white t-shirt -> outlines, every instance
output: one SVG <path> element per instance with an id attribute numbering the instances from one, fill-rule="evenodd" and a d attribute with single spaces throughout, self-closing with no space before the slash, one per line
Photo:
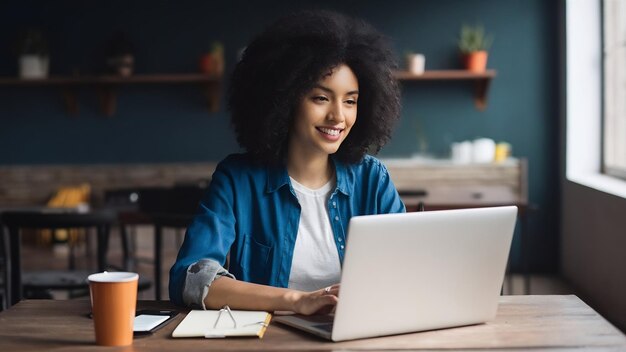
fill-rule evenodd
<path id="1" fill-rule="evenodd" d="M 296 242 L 293 254 L 292 264 L 289 279 L 288 288 L 305 291 L 314 291 L 334 284 L 339 283 L 341 271 L 339 256 L 335 242 L 328 214 L 327 203 L 336 182 L 335 177 L 321 188 L 314 190 L 310 189 L 300 184 L 292 178 L 290 179 L 301 208 L 301 213 Z"/>

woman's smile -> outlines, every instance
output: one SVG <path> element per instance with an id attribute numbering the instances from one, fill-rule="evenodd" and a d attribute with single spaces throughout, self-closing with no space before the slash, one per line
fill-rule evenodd
<path id="1" fill-rule="evenodd" d="M 343 129 L 339 128 L 331 127 L 317 127 L 316 129 L 319 131 L 322 136 L 330 141 L 336 141 L 340 139 Z"/>

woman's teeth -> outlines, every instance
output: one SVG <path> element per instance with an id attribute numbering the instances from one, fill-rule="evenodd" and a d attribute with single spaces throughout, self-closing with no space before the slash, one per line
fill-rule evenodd
<path id="1" fill-rule="evenodd" d="M 335 129 L 323 128 L 319 128 L 317 129 L 324 133 L 332 136 L 336 136 L 340 134 L 340 130 Z"/>

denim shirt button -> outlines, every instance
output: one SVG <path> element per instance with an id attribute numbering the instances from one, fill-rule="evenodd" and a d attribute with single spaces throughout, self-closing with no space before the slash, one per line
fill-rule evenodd
<path id="1" fill-rule="evenodd" d="M 335 220 L 338 221 L 339 221 L 339 217 L 337 216 L 335 216 Z"/>
<path id="2" fill-rule="evenodd" d="M 340 236 L 338 239 L 338 242 L 342 242 L 342 238 Z"/>
<path id="3" fill-rule="evenodd" d="M 336 202 L 334 200 L 332 203 L 333 208 L 334 208 L 338 207 L 336 206 Z"/>
<path id="4" fill-rule="evenodd" d="M 344 245 L 341 245 L 340 248 L 343 249 L 344 249 Z"/>

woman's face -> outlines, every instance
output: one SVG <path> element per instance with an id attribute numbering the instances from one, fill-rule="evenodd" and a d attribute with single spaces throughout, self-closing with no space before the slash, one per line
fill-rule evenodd
<path id="1" fill-rule="evenodd" d="M 357 78 L 351 69 L 346 64 L 341 64 L 333 69 L 331 73 L 319 80 L 314 88 L 307 92 L 297 106 L 293 125 L 289 138 L 289 152 L 294 152 L 298 155 L 309 154 L 307 155 L 321 154 L 328 155 L 336 152 L 349 133 L 357 118 L 358 82 Z"/>

